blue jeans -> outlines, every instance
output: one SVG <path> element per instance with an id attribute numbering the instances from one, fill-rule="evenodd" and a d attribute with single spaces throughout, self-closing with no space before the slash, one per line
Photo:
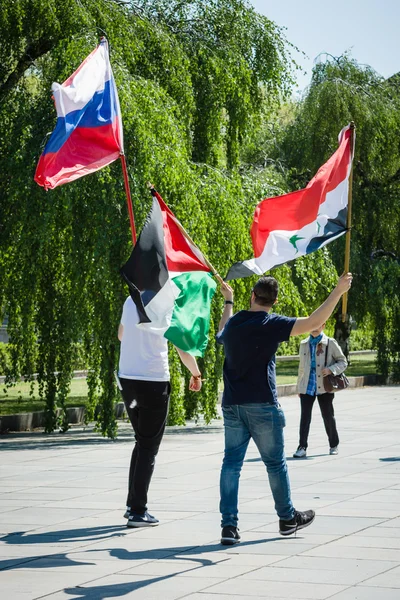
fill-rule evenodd
<path id="1" fill-rule="evenodd" d="M 283 429 L 285 425 L 285 416 L 279 405 L 252 403 L 241 405 L 234 405 L 223 407 L 223 412 L 225 436 L 225 450 L 220 479 L 220 510 L 222 517 L 221 527 L 229 525 L 237 526 L 238 520 L 238 495 L 240 474 L 250 438 L 253 438 L 268 472 L 270 487 L 274 498 L 276 511 L 280 519 L 289 520 L 294 517 L 294 510 L 291 500 L 290 487 L 284 450 L 284 442 Z"/>

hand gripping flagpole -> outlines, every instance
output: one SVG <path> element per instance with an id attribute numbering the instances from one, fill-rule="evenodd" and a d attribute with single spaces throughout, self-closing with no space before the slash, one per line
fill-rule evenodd
<path id="1" fill-rule="evenodd" d="M 125 188 L 128 210 L 131 230 L 132 238 L 133 245 L 135 246 L 136 242 L 136 231 L 134 217 L 132 202 L 128 176 L 127 165 L 125 156 L 126 155 L 122 154 L 120 155 L 121 161 Z"/>
<path id="2" fill-rule="evenodd" d="M 350 137 L 351 154 L 351 169 L 349 179 L 348 201 L 347 222 L 346 226 L 347 228 L 345 243 L 344 273 L 348 273 L 350 266 L 350 243 L 351 231 L 352 209 L 352 197 L 353 175 L 354 150 L 355 146 L 355 125 L 353 121 L 350 123 L 351 139 Z M 342 322 L 346 321 L 347 312 L 348 292 L 344 292 L 342 299 L 342 312 L 341 316 Z"/>
<path id="3" fill-rule="evenodd" d="M 219 283 L 222 284 L 225 282 L 204 254 L 202 251 L 202 255 L 205 263 L 213 274 Z M 193 246 L 198 247 L 181 224 L 177 218 L 175 222 L 181 232 L 185 237 Z M 149 182 L 147 183 L 150 193 L 151 193 L 156 191 L 154 185 Z"/>

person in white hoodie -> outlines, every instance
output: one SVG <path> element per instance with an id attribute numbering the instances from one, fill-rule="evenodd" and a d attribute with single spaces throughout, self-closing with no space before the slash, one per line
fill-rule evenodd
<path id="1" fill-rule="evenodd" d="M 312 415 L 312 411 L 315 400 L 317 397 L 329 443 L 329 454 L 334 455 L 338 454 L 339 438 L 335 420 L 333 404 L 334 394 L 325 392 L 323 378 L 329 374 L 338 375 L 345 371 L 347 364 L 346 359 L 336 340 L 327 336 L 323 331 L 325 323 L 319 328 L 311 331 L 310 336 L 301 342 L 299 351 L 300 359 L 297 386 L 301 404 L 301 413 L 299 433 L 299 445 L 292 457 L 297 458 L 303 458 L 307 456 L 308 438 Z"/>

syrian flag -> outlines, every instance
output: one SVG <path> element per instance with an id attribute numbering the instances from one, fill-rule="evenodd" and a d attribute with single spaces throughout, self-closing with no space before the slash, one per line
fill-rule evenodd
<path id="1" fill-rule="evenodd" d="M 163 335 L 177 347 L 195 356 L 203 356 L 208 342 L 211 301 L 216 289 L 216 284 L 211 274 L 211 270 L 201 252 L 188 238 L 182 226 L 160 196 L 155 190 L 151 190 L 153 197 L 152 208 L 135 246 L 128 261 L 121 269 L 121 273 L 129 287 L 130 294 L 138 310 L 139 316 L 139 327 L 146 328 L 156 334 Z"/>
<path id="2" fill-rule="evenodd" d="M 347 230 L 347 212 L 349 181 L 353 157 L 352 148 L 352 130 L 349 124 L 339 133 L 339 147 L 326 163 L 319 169 L 317 173 L 304 189 L 281 196 L 265 199 L 256 207 L 251 230 L 254 258 L 236 263 L 230 268 L 226 280 L 255 275 L 261 275 L 274 267 L 315 251 L 344 234 Z"/>

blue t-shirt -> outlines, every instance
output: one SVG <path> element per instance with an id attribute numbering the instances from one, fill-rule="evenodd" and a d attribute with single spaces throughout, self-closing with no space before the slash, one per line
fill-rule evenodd
<path id="1" fill-rule="evenodd" d="M 240 311 L 230 318 L 222 331 L 217 334 L 217 342 L 224 346 L 225 358 L 223 370 L 224 388 L 222 406 L 253 403 L 277 404 L 275 353 L 280 343 L 289 339 L 294 324 L 296 319 L 282 316 L 274 313 L 270 314 L 264 311 Z"/>

